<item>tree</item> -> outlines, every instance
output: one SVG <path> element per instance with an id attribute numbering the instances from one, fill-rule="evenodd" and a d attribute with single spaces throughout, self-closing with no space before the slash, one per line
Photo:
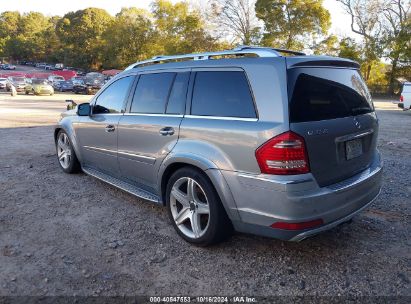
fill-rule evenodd
<path id="1" fill-rule="evenodd" d="M 188 4 L 185 2 L 178 2 L 174 4 L 166 0 L 157 0 L 152 3 L 152 12 L 154 19 L 154 23 L 158 38 L 158 44 L 157 49 L 162 49 L 164 54 L 176 54 L 196 52 L 216 49 L 218 45 L 215 38 L 208 34 L 205 29 L 205 23 L 199 11 L 190 9 Z"/>
<path id="2" fill-rule="evenodd" d="M 382 54 L 382 45 L 380 44 L 381 30 L 381 15 L 383 6 L 381 0 L 336 0 L 341 3 L 344 8 L 349 15 L 351 20 L 350 25 L 353 32 L 363 37 L 364 51 L 365 56 L 363 65 L 365 65 L 365 71 L 364 76 L 365 80 L 369 80 L 373 64 L 378 61 Z"/>
<path id="3" fill-rule="evenodd" d="M 159 51 L 156 48 L 156 32 L 151 21 L 149 12 L 145 10 L 136 8 L 123 8 L 120 13 L 117 14 L 115 20 L 103 35 L 105 41 L 106 49 L 104 61 L 104 67 L 108 68 L 121 67 L 126 67 L 132 62 L 139 61 L 154 55 Z"/>
<path id="4" fill-rule="evenodd" d="M 389 73 L 389 90 L 392 94 L 394 90 L 394 83 L 397 76 L 398 70 L 401 66 L 406 66 L 411 64 L 411 17 L 410 10 L 411 2 L 402 0 L 390 0 L 385 2 L 382 11 L 384 18 L 382 22 L 382 30 L 383 34 L 382 42 L 385 47 L 385 55 L 391 62 L 391 69 Z"/>
<path id="5" fill-rule="evenodd" d="M 342 39 L 341 40 L 339 44 L 339 52 L 338 56 L 343 58 L 347 58 L 355 61 L 360 63 L 361 64 L 363 60 L 362 58 L 362 54 L 361 47 L 357 44 L 355 40 L 351 38 L 346 37 Z"/>
<path id="6" fill-rule="evenodd" d="M 65 45 L 64 51 L 65 63 L 87 68 L 99 69 L 102 63 L 104 50 L 102 35 L 113 22 L 113 17 L 106 12 L 105 10 L 97 8 L 88 8 L 86 9 L 68 13 L 57 23 L 57 33 L 60 39 Z"/>
<path id="7" fill-rule="evenodd" d="M 231 36 L 235 42 L 239 42 L 244 45 L 257 44 L 260 39 L 260 28 L 254 10 L 255 4 L 255 0 L 211 0 L 211 17 L 219 32 L 225 36 Z"/>
<path id="8" fill-rule="evenodd" d="M 319 37 L 326 35 L 330 26 L 330 14 L 322 5 L 322 0 L 257 0 L 256 5 L 256 11 L 257 17 L 263 21 L 265 30 L 262 43 L 267 46 L 284 47 L 282 48 L 301 50 L 307 45 Z"/>
<path id="9" fill-rule="evenodd" d="M 15 11 L 7 11 L 0 14 L 0 55 L 5 57 L 14 55 L 10 53 L 10 49 L 12 37 L 16 37 L 18 33 L 20 20 L 21 16 L 19 12 Z"/>

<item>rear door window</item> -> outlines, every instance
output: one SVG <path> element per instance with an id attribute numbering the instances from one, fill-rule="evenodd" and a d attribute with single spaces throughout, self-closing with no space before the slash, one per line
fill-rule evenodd
<path id="1" fill-rule="evenodd" d="M 145 74 L 141 75 L 139 79 L 133 99 L 130 113 L 132 113 L 164 114 L 168 98 L 170 93 L 171 87 L 175 77 L 176 73 L 164 72 L 166 73 Z"/>
<path id="2" fill-rule="evenodd" d="M 190 72 L 183 72 L 177 74 L 174 81 L 173 87 L 171 91 L 167 106 L 166 113 L 169 114 L 183 114 L 185 110 L 187 91 L 190 74 Z"/>
<path id="3" fill-rule="evenodd" d="M 297 69 L 290 69 L 288 72 L 288 86 L 290 102 L 290 122 L 301 122 L 325 120 L 360 115 L 374 111 L 373 106 L 369 92 L 365 84 L 357 70 L 347 69 L 317 68 L 301 68 Z"/>
<path id="4" fill-rule="evenodd" d="M 197 72 L 196 74 L 193 92 L 191 110 L 191 115 L 227 117 L 252 118 L 256 118 L 256 114 L 252 97 L 247 79 L 243 71 L 207 71 L 205 72 Z"/>

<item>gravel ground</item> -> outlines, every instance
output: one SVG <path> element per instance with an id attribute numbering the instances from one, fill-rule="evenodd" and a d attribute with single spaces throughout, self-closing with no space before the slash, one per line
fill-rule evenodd
<path id="1" fill-rule="evenodd" d="M 382 193 L 371 207 L 353 219 L 354 221 L 297 244 L 237 233 L 226 242 L 210 248 L 200 248 L 189 245 L 177 236 L 168 220 L 165 209 L 141 200 L 84 174 L 66 175 L 58 168 L 52 137 L 52 125 L 65 106 L 64 100 L 73 96 L 57 95 L 50 97 L 20 96 L 13 98 L 3 94 L 0 98 L 0 296 L 31 295 L 247 295 L 396 296 L 411 296 L 410 284 L 411 274 L 410 208 L 411 196 L 411 159 L 410 112 L 403 112 L 390 102 L 376 102 L 377 110 L 381 122 L 379 146 L 385 161 L 385 169 Z M 87 96 L 74 96 L 86 101 Z"/>

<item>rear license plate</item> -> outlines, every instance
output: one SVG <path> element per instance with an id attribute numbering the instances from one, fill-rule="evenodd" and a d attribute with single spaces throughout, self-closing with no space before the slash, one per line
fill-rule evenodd
<path id="1" fill-rule="evenodd" d="M 346 155 L 346 159 L 349 160 L 355 158 L 359 156 L 363 153 L 362 144 L 362 143 L 361 139 L 354 139 L 356 140 L 351 140 L 346 142 L 345 145 Z"/>

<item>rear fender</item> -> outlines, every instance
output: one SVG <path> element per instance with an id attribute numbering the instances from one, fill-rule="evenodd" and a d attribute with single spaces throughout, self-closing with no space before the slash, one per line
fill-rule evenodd
<path id="1" fill-rule="evenodd" d="M 158 193 L 164 193 L 165 189 L 162 188 L 167 186 L 167 181 L 162 183 L 168 168 L 175 165 L 179 165 L 179 167 L 186 165 L 192 166 L 202 170 L 208 177 L 216 190 L 227 213 L 228 217 L 232 220 L 238 220 L 240 219 L 234 199 L 230 189 L 223 175 L 214 162 L 200 155 L 189 152 L 175 152 L 173 151 L 164 159 L 160 167 L 158 177 Z M 162 204 L 165 204 L 164 199 Z"/>

